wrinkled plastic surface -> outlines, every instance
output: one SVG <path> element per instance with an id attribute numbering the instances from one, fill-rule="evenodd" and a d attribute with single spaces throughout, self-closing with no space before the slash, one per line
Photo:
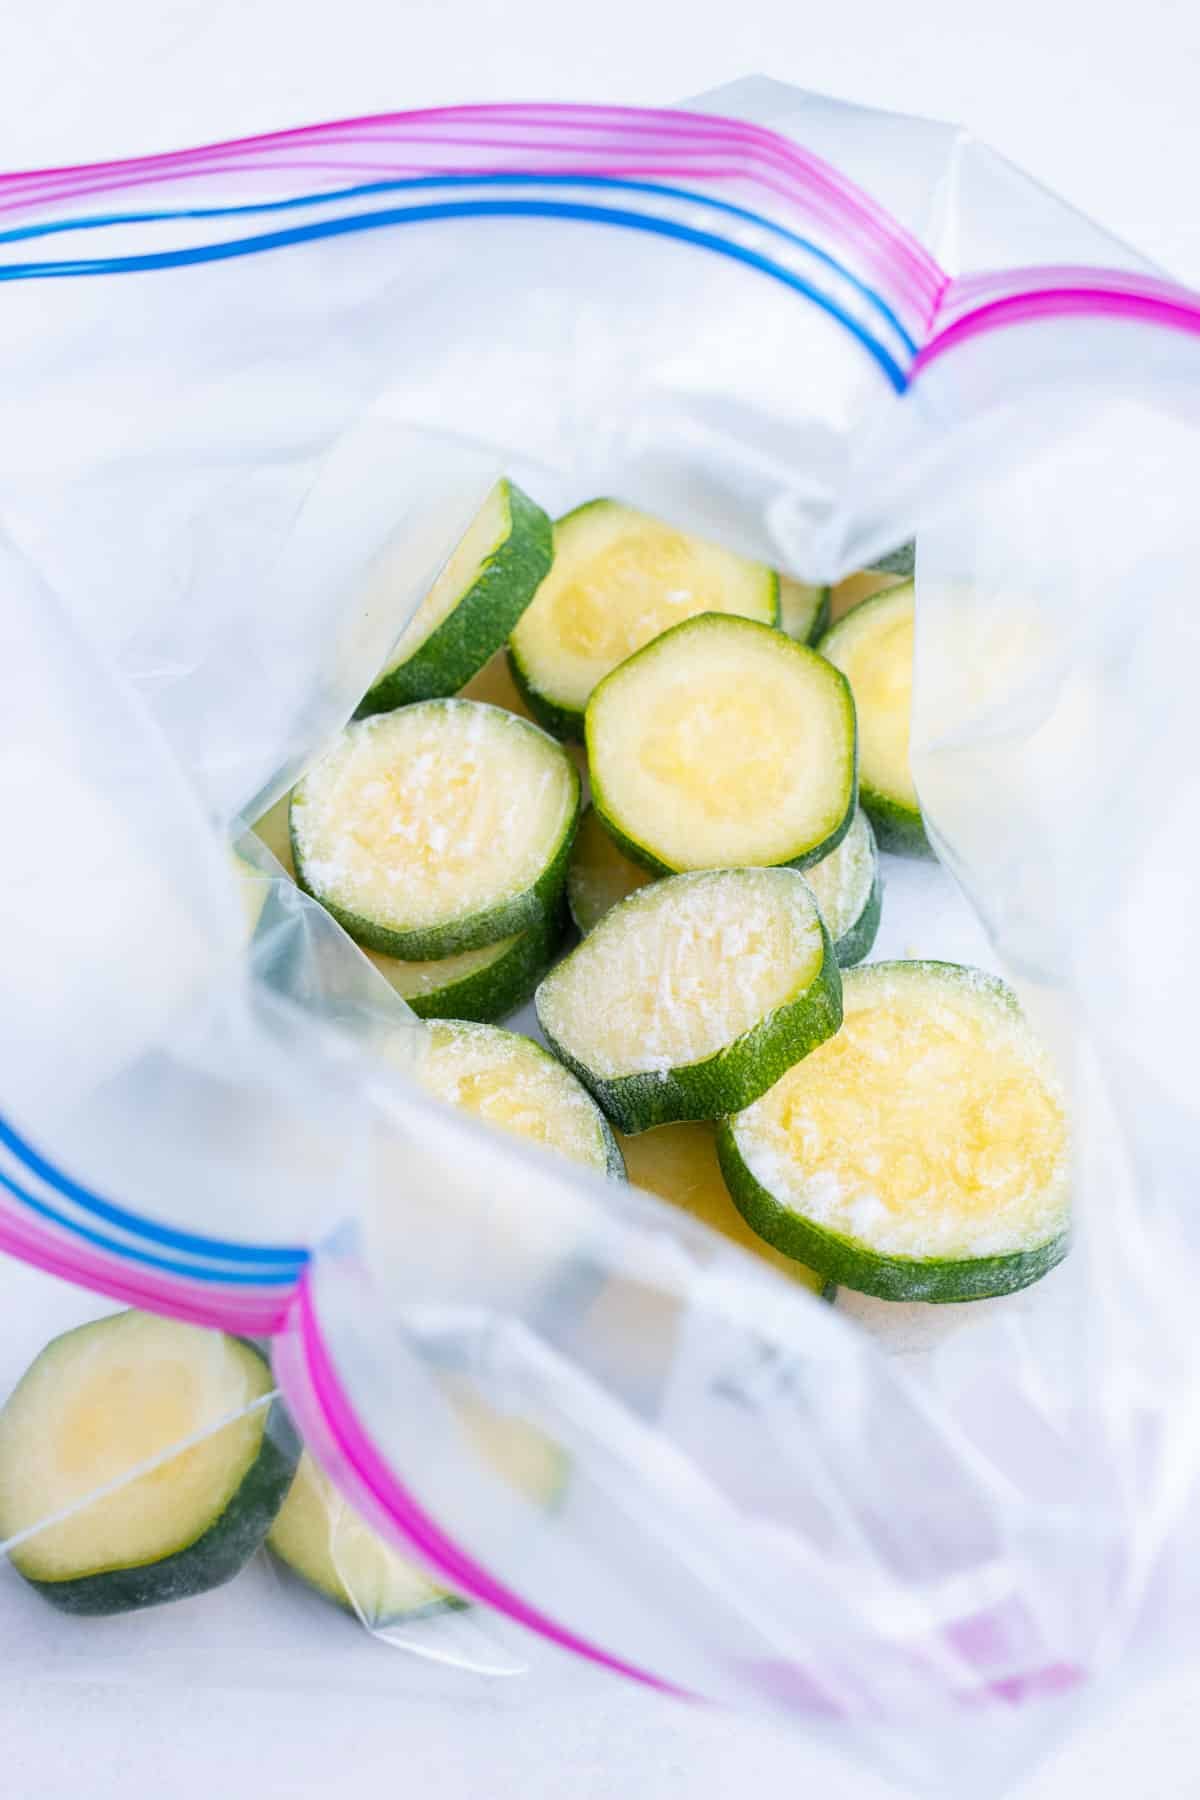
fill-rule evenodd
<path id="1" fill-rule="evenodd" d="M 0 770 L 7 862 L 0 897 L 0 1062 L 5 1110 L 44 1172 L 7 1147 L 9 1177 L 94 1230 L 96 1197 L 123 1210 L 97 1244 L 8 1196 L 0 1215 L 4 1246 L 105 1292 L 279 1338 L 276 1367 L 314 1450 L 365 1519 L 471 1598 L 486 1642 L 428 1649 L 475 1667 L 545 1663 L 547 1643 L 658 1686 L 787 1714 L 805 1732 L 869 1752 L 924 1793 L 955 1793 L 982 1737 L 997 1784 L 1061 1727 L 1077 1697 L 1138 1645 L 1188 1647 L 1195 1630 L 1197 1240 L 1191 1192 L 1197 781 L 1191 754 L 1200 346 L 1188 298 L 1002 161 L 952 128 L 858 110 L 764 82 L 737 85 L 677 116 L 571 112 L 571 147 L 539 151 L 499 210 L 375 219 L 435 165 L 467 186 L 508 166 L 536 108 L 483 129 L 476 113 L 373 122 L 129 168 L 0 184 L 5 434 L 0 447 Z M 1066 1264 L 1026 1297 L 926 1318 L 860 1301 L 831 1311 L 649 1198 L 579 1179 L 432 1107 L 409 1083 L 421 1031 L 351 943 L 265 862 L 253 934 L 229 835 L 278 797 L 348 717 L 446 552 L 499 472 L 510 472 L 552 511 L 609 491 L 811 580 L 835 578 L 919 533 L 915 772 L 935 841 L 1072 1080 L 1078 1137 L 1077 1244 Z M 570 1468 L 561 1502 L 549 1508 L 496 1479 L 443 1396 L 447 1372 L 489 1409 L 535 1424 Z M 943 873 L 893 870 L 894 924 L 924 954 L 963 955 L 974 930 Z M 213 248 L 282 225 L 291 235 L 247 253 Z M 653 206 L 655 227 L 594 214 Z"/>

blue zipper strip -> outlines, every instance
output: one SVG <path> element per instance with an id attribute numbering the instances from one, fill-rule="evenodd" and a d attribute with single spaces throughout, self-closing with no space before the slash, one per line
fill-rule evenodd
<path id="1" fill-rule="evenodd" d="M 919 347 L 893 308 L 881 295 L 819 244 L 748 208 L 676 185 L 635 179 L 582 174 L 544 174 L 513 172 L 487 172 L 479 174 L 448 174 L 388 179 L 300 196 L 220 206 L 139 211 L 46 222 L 0 230 L 0 243 L 23 241 L 80 230 L 178 220 L 244 216 L 290 210 L 360 198 L 373 194 L 441 187 L 490 186 L 571 186 L 641 193 L 687 202 L 751 223 L 806 252 L 848 282 L 887 322 L 914 356 Z"/>
<path id="2" fill-rule="evenodd" d="M 491 217 L 558 218 L 620 227 L 680 241 L 750 267 L 805 297 L 849 331 L 878 365 L 896 392 L 903 393 L 908 377 L 891 352 L 847 312 L 817 288 L 764 255 L 697 228 L 624 209 L 610 209 L 579 202 L 505 200 L 437 203 L 326 220 L 218 244 L 198 245 L 188 249 L 114 257 L 0 266 L 0 281 L 73 278 L 146 272 L 228 260 L 305 242 L 390 226 L 462 218 Z"/>
<path id="3" fill-rule="evenodd" d="M 308 1260 L 308 1251 L 294 1245 L 276 1248 L 245 1245 L 216 1240 L 154 1223 L 117 1205 L 76 1182 L 37 1151 L 0 1116 L 0 1142 L 12 1155 L 50 1188 L 90 1214 L 151 1243 L 209 1261 L 252 1266 L 247 1273 L 235 1274 L 192 1264 L 167 1261 L 98 1234 L 43 1202 L 0 1172 L 0 1184 L 35 1211 L 104 1248 L 182 1274 L 220 1281 L 273 1285 L 293 1282 Z"/>

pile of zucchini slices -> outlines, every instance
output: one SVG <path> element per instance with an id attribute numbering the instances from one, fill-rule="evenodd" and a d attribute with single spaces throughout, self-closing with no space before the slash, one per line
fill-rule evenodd
<path id="1" fill-rule="evenodd" d="M 961 1301 L 1011 1293 L 1044 1275 L 1066 1252 L 1069 1219 L 1067 1122 L 1060 1085 L 1007 986 L 977 969 L 928 961 L 869 962 L 885 893 L 880 852 L 930 854 L 909 761 L 914 615 L 910 554 L 826 587 L 801 584 L 612 500 L 595 500 L 555 522 L 508 480 L 498 482 L 341 735 L 257 829 L 264 842 L 429 1027 L 419 1069 L 430 1095 L 610 1180 L 634 1180 L 826 1298 L 837 1284 L 894 1301 Z M 15 1570 L 56 1606 L 79 1615 L 122 1611 L 200 1594 L 230 1579 L 263 1545 L 311 1590 L 374 1625 L 463 1604 L 348 1509 L 290 1429 L 261 1350 L 235 1338 L 130 1311 L 79 1327 L 44 1348 L 0 1411 L 0 1534 Z M 461 1426 L 497 1474 L 537 1506 L 554 1504 L 568 1475 L 562 1454 L 525 1420 L 494 1417 L 460 1399 Z M 532 999 L 542 1043 L 500 1024 Z"/>

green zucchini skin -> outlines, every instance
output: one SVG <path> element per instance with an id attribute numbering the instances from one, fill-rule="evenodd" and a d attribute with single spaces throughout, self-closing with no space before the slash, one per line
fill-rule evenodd
<path id="1" fill-rule="evenodd" d="M 915 540 L 910 540 L 893 551 L 875 560 L 868 566 L 871 571 L 887 572 L 912 580 L 915 570 Z"/>
<path id="2" fill-rule="evenodd" d="M 420 1018 L 459 1020 L 492 1024 L 515 1012 L 529 1001 L 561 946 L 567 927 L 567 918 L 560 903 L 541 923 L 530 928 L 501 960 L 445 988 L 423 995 L 405 996 L 407 1006 Z"/>
<path id="3" fill-rule="evenodd" d="M 302 1450 L 299 1438 L 282 1404 L 275 1400 L 270 1408 L 258 1456 L 224 1511 L 202 1535 L 181 1550 L 144 1566 L 110 1571 L 58 1582 L 21 1577 L 57 1610 L 78 1617 L 100 1617 L 145 1609 L 206 1593 L 232 1580 L 261 1548 L 291 1486 Z"/>
<path id="4" fill-rule="evenodd" d="M 832 589 L 827 584 L 822 590 L 820 603 L 805 641 L 811 647 L 815 647 L 829 627 Z"/>
<path id="5" fill-rule="evenodd" d="M 940 1303 L 964 1302 L 1010 1294 L 1038 1281 L 1067 1256 L 1071 1234 L 1064 1232 L 1041 1245 L 1004 1255 L 960 1260 L 911 1258 L 873 1253 L 859 1243 L 815 1225 L 775 1200 L 757 1181 L 739 1154 L 729 1120 L 722 1120 L 717 1131 L 717 1156 L 732 1198 L 750 1227 L 770 1245 L 847 1288 L 890 1301 Z"/>
<path id="6" fill-rule="evenodd" d="M 802 994 L 778 1007 L 732 1043 L 702 1061 L 674 1069 L 603 1078 L 596 1075 L 553 1039 L 539 1013 L 539 1023 L 555 1055 L 578 1077 L 619 1130 L 629 1135 L 674 1122 L 714 1119 L 744 1108 L 774 1085 L 786 1071 L 839 1029 L 842 1019 L 840 971 L 833 945 L 822 919 L 823 958 L 819 970 Z"/>
<path id="7" fill-rule="evenodd" d="M 567 760 L 574 786 L 574 806 L 569 822 L 553 858 L 533 886 L 507 900 L 470 917 L 403 931 L 391 930 L 342 907 L 307 884 L 295 832 L 291 830 L 292 851 L 298 886 L 321 904 L 357 943 L 383 954 L 410 961 L 434 960 L 493 943 L 501 938 L 537 929 L 545 930 L 556 915 L 563 895 L 571 850 L 581 810 L 581 784 L 577 769 Z"/>
<path id="8" fill-rule="evenodd" d="M 475 580 L 456 605 L 409 658 L 377 680 L 360 703 L 354 717 L 363 717 L 413 702 L 456 694 L 504 643 L 550 569 L 553 556 L 553 527 L 549 516 L 514 483 L 505 480 L 510 518 L 509 534 L 484 563 Z"/>
<path id="9" fill-rule="evenodd" d="M 879 848 L 903 856 L 937 860 L 925 829 L 922 815 L 860 781 L 860 801 L 873 826 Z"/>
<path id="10" fill-rule="evenodd" d="M 840 968 L 848 968 L 860 962 L 868 955 L 874 944 L 880 924 L 882 911 L 882 880 L 877 866 L 867 903 L 853 924 L 836 942 L 834 948 Z"/>
<path id="11" fill-rule="evenodd" d="M 509 671 L 522 700 L 540 726 L 561 742 L 583 742 L 585 711 L 564 707 L 554 702 L 533 686 L 510 643 L 505 650 Z"/>

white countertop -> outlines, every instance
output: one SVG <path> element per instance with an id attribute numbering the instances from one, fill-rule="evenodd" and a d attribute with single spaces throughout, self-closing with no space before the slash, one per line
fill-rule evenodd
<path id="1" fill-rule="evenodd" d="M 1068 0 L 1013 0 L 985 8 L 951 0 L 863 0 L 838 7 L 797 0 L 613 0 L 588 11 L 553 0 L 38 0 L 9 0 L 0 61 L 0 167 L 30 167 L 160 149 L 325 118 L 453 100 L 550 97 L 669 102 L 754 71 L 875 105 L 957 119 L 1182 277 L 1200 283 L 1200 216 L 1194 185 L 1200 158 L 1200 10 L 1186 0 L 1144 0 L 1135 10 Z M 169 1792 L 174 1800 L 225 1793 L 233 1799 L 436 1792 L 439 1800 L 540 1800 L 790 1793 L 800 1770 L 833 1800 L 884 1800 L 890 1789 L 840 1762 L 801 1761 L 787 1732 L 603 1683 L 534 1707 L 338 1693 L 316 1706 L 313 1694 L 209 1687 L 31 1681 L 6 1663 L 0 1701 L 5 1791 L 18 1800 L 83 1793 L 91 1800 Z M 1019 1799 L 1193 1800 L 1200 1788 L 1200 1727 L 1192 1668 L 1111 1703 L 1019 1790 Z"/>

